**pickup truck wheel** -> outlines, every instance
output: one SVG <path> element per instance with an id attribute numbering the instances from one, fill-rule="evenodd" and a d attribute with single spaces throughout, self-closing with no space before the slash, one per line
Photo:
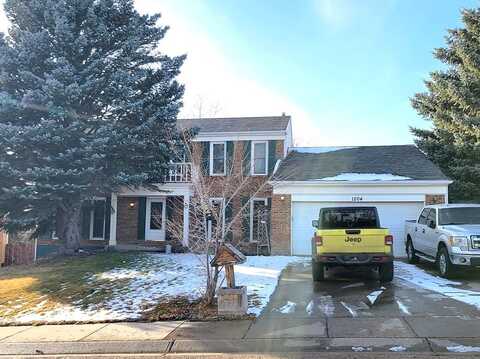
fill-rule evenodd
<path id="1" fill-rule="evenodd" d="M 323 263 L 319 263 L 314 260 L 312 260 L 312 271 L 313 281 L 315 281 L 316 282 L 325 280 L 325 267 Z"/>
<path id="2" fill-rule="evenodd" d="M 444 246 L 442 246 L 439 251 L 437 257 L 437 264 L 440 275 L 445 278 L 450 278 L 454 272 L 454 268 L 452 263 L 451 263 L 448 251 Z"/>
<path id="3" fill-rule="evenodd" d="M 411 264 L 413 264 L 418 263 L 419 259 L 420 258 L 416 255 L 415 250 L 413 246 L 412 240 L 409 239 L 407 243 L 406 249 L 408 262 Z"/>
<path id="4" fill-rule="evenodd" d="M 394 274 L 394 268 L 393 261 L 389 263 L 381 264 L 379 268 L 379 273 L 380 281 L 383 282 L 390 282 L 393 280 Z"/>

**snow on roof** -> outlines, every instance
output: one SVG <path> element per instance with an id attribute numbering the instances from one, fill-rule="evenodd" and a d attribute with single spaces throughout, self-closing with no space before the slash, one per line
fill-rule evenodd
<path id="1" fill-rule="evenodd" d="M 341 146 L 333 147 L 327 146 L 323 146 L 325 147 L 293 147 L 292 150 L 301 153 L 309 153 L 316 154 L 332 152 L 341 150 L 358 148 L 357 147 Z"/>
<path id="2" fill-rule="evenodd" d="M 320 181 L 392 181 L 405 180 L 409 180 L 412 178 L 408 177 L 400 176 L 386 173 L 382 174 L 376 173 L 344 173 L 331 177 L 326 177 L 315 180 Z"/>

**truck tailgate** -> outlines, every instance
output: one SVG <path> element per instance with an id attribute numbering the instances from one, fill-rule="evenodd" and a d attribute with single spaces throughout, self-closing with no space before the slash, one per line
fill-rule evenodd
<path id="1" fill-rule="evenodd" d="M 328 253 L 383 253 L 391 251 L 389 247 L 385 245 L 385 236 L 388 235 L 388 229 L 378 228 L 376 229 L 349 229 L 317 230 L 317 236 L 322 236 L 323 242 L 322 246 L 317 246 L 317 254 Z"/>

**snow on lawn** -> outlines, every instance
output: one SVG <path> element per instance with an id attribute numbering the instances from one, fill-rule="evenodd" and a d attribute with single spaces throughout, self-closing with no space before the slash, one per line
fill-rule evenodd
<path id="1" fill-rule="evenodd" d="M 200 298 L 204 289 L 206 275 L 199 257 L 193 254 L 170 254 L 140 253 L 132 260 L 100 272 L 87 274 L 81 283 L 82 289 L 88 288 L 91 294 L 68 297 L 58 300 L 58 295 L 68 283 L 60 283 L 58 293 L 52 293 L 50 299 L 55 303 L 45 308 L 43 302 L 28 306 L 29 303 L 19 304 L 26 306 L 14 315 L 0 319 L 0 324 L 14 323 L 76 321 L 74 322 L 138 319 L 147 310 L 162 301 L 181 296 L 194 300 Z M 246 285 L 249 298 L 249 313 L 258 315 L 266 305 L 277 284 L 280 273 L 290 263 L 304 260 L 299 257 L 275 256 L 273 257 L 247 257 L 245 264 L 235 266 L 236 285 Z M 0 312 L 3 307 L 0 302 Z"/>
<path id="2" fill-rule="evenodd" d="M 452 281 L 436 276 L 432 275 L 417 267 L 403 262 L 395 261 L 395 276 L 410 283 L 428 290 L 439 293 L 450 298 L 475 306 L 478 309 L 480 309 L 480 292 L 479 292 L 457 288 L 461 283 Z"/>

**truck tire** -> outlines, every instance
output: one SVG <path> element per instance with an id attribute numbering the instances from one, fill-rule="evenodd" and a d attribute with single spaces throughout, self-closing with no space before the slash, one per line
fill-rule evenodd
<path id="1" fill-rule="evenodd" d="M 379 277 L 381 282 L 390 282 L 393 280 L 394 274 L 394 266 L 393 261 L 389 263 L 381 264 L 379 268 Z"/>
<path id="2" fill-rule="evenodd" d="M 446 278 L 451 278 L 454 273 L 454 266 L 451 262 L 448 251 L 446 247 L 442 245 L 439 250 L 437 256 L 437 264 L 440 276 Z"/>
<path id="3" fill-rule="evenodd" d="M 324 281 L 325 279 L 325 267 L 323 263 L 319 263 L 314 260 L 312 260 L 312 273 L 313 281 L 315 282 Z"/>
<path id="4" fill-rule="evenodd" d="M 415 264 L 419 262 L 419 257 L 416 255 L 412 240 L 410 239 L 407 240 L 406 250 L 408 261 L 411 264 Z"/>

